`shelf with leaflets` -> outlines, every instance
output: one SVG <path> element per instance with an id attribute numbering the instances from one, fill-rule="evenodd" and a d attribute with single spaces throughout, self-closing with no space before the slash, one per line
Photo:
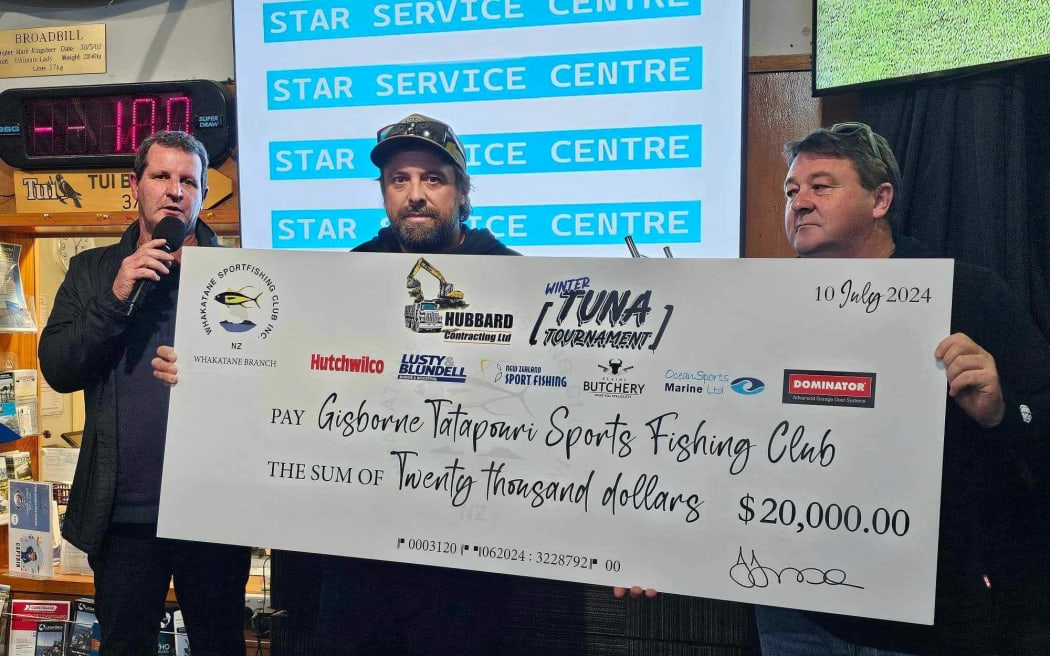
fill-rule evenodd
<path id="1" fill-rule="evenodd" d="M 11 573 L 3 566 L 0 570 L 0 584 L 10 586 L 11 599 L 32 600 L 73 601 L 80 598 L 91 598 L 94 594 L 93 578 L 89 575 L 59 574 L 49 578 L 31 577 Z M 269 635 L 260 635 L 258 639 L 252 632 L 250 626 L 245 624 L 246 655 L 268 655 L 270 651 Z M 245 594 L 257 596 L 263 593 L 263 577 L 252 575 L 249 580 Z M 168 591 L 166 601 L 173 605 L 179 604 L 172 586 Z"/>
<path id="2" fill-rule="evenodd" d="M 9 526 L 0 526 L 0 585 L 7 586 L 10 590 L 9 600 L 74 601 L 81 598 L 91 598 L 95 594 L 93 575 L 61 571 L 61 566 L 56 563 L 56 572 L 50 576 L 38 576 L 14 571 L 10 568 L 8 550 Z M 253 558 L 253 568 L 245 589 L 246 619 L 253 610 L 269 605 L 269 558 L 267 554 L 258 569 Z M 33 480 L 40 480 L 42 471 L 46 475 L 48 457 L 41 456 L 42 436 L 32 435 L 0 445 L 0 455 L 12 451 L 26 451 L 32 454 L 31 465 Z M 268 635 L 255 636 L 250 625 L 245 625 L 246 655 L 270 654 Z M 173 586 L 168 589 L 166 600 L 172 606 L 179 605 Z M 66 554 L 66 545 L 61 550 Z"/>
<path id="3" fill-rule="evenodd" d="M 9 442 L 0 443 L 0 455 L 15 451 L 27 452 L 31 454 L 30 464 L 32 479 L 39 480 L 39 448 L 41 436 L 37 435 L 31 435 Z M 8 526 L 3 524 L 0 528 L 0 573 L 6 575 L 8 546 Z M 5 466 L 4 462 L 0 461 L 0 466 Z M 6 582 L 0 578 L 0 583 Z"/>

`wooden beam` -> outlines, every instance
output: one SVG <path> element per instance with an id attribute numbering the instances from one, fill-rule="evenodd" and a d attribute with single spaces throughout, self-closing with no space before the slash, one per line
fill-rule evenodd
<path id="1" fill-rule="evenodd" d="M 812 71 L 811 55 L 776 55 L 774 56 L 755 56 L 749 58 L 749 73 L 767 73 L 797 71 Z"/>
<path id="2" fill-rule="evenodd" d="M 42 236 L 55 236 L 67 234 L 120 235 L 128 225 L 138 219 L 137 213 L 132 211 L 119 212 L 94 213 L 28 214 L 0 213 L 0 230 L 5 234 L 24 234 Z M 238 211 L 234 209 L 201 210 L 200 217 L 221 235 L 238 234 Z"/>

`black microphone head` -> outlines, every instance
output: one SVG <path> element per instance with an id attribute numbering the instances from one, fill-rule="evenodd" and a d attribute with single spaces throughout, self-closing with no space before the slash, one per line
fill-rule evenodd
<path id="1" fill-rule="evenodd" d="M 166 216 L 159 222 L 152 235 L 153 239 L 165 239 L 167 243 L 163 248 L 169 253 L 177 251 L 182 245 L 186 231 L 186 225 L 175 216 Z"/>

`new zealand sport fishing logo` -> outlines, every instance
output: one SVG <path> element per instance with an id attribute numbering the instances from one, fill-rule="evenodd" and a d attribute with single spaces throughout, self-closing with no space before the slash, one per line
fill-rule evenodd
<path id="1" fill-rule="evenodd" d="M 224 268 L 208 281 L 200 296 L 198 312 L 203 330 L 208 336 L 220 329 L 225 333 L 242 334 L 264 340 L 271 335 L 278 320 L 280 307 L 278 288 L 272 278 L 260 266 L 249 264 L 234 264 Z"/>

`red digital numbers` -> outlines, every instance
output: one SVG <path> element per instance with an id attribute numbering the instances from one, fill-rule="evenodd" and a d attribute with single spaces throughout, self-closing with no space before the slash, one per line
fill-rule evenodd
<path id="1" fill-rule="evenodd" d="M 134 154 L 142 140 L 155 132 L 163 130 L 177 130 L 192 132 L 192 99 L 184 93 L 175 92 L 161 94 L 70 97 L 25 100 L 25 114 L 28 125 L 27 154 L 33 157 L 122 154 Z"/>

